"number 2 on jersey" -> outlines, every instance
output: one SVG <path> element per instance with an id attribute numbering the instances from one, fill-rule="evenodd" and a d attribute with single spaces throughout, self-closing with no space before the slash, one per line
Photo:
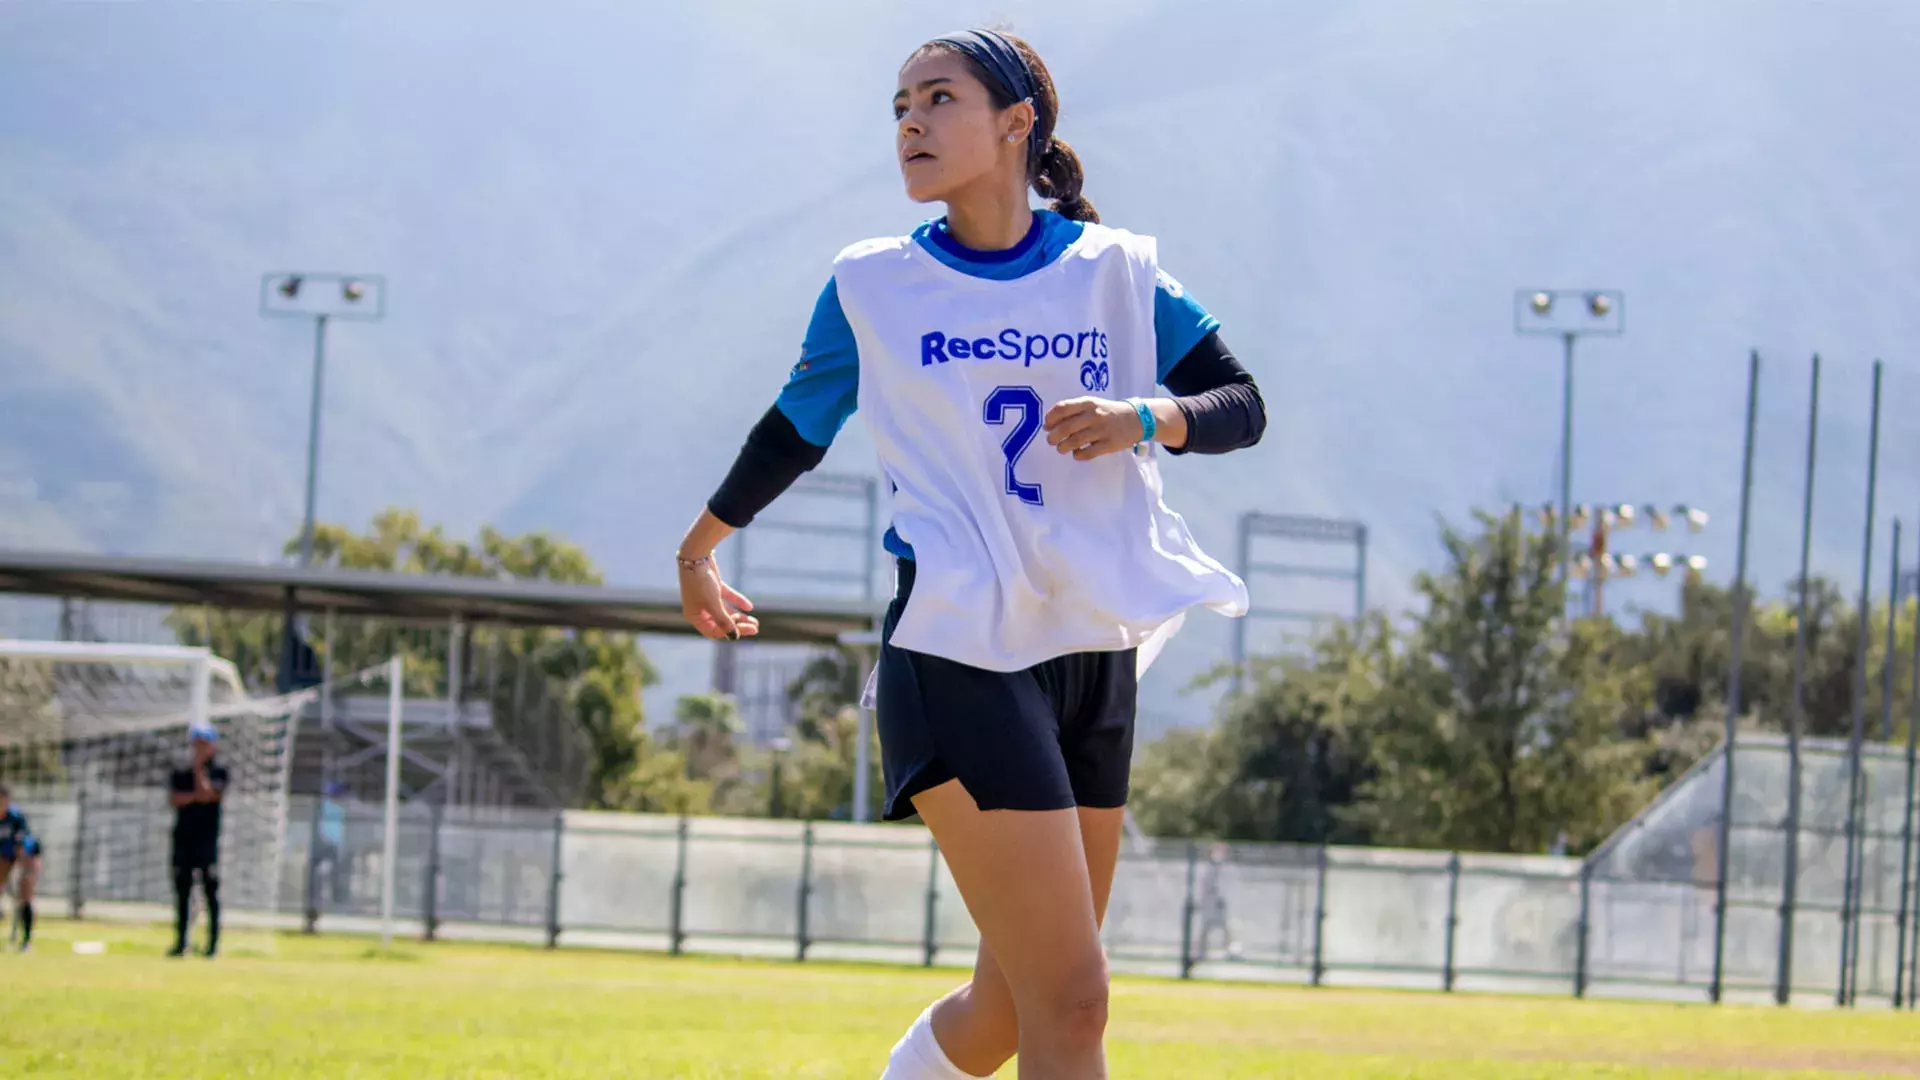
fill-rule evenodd
<path id="1" fill-rule="evenodd" d="M 1042 402 L 1035 390 L 1027 386 L 998 386 L 986 397 L 983 418 L 986 424 L 997 426 L 1007 424 L 1009 410 L 1016 410 L 1021 414 L 1001 443 L 1005 461 L 1005 491 L 1032 506 L 1044 506 L 1041 485 L 1021 482 L 1016 475 L 1016 465 L 1040 430 L 1042 421 Z"/>

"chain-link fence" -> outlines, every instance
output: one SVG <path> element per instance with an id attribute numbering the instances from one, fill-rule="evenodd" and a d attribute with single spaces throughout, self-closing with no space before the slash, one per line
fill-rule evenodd
<path id="1" fill-rule="evenodd" d="M 1122 853 L 1103 935 L 1116 968 L 1156 974 L 1338 985 L 1695 998 L 1708 993 L 1715 928 L 1712 844 L 1719 780 L 1714 757 L 1593 860 L 1355 848 L 1128 840 Z M 932 838 L 920 827 L 573 812 L 443 810 L 406 805 L 398 827 L 395 910 L 405 932 L 429 937 L 509 932 L 530 941 L 747 955 L 942 964 L 968 963 L 979 938 Z M 377 803 L 295 799 L 280 872 L 278 914 L 317 931 L 363 928 L 380 913 L 384 819 Z M 1728 990 L 1769 993 L 1776 984 L 1783 832 L 1768 797 L 1767 746 L 1742 748 L 1738 769 L 1751 779 L 1736 802 L 1739 847 L 1727 922 Z M 155 849 L 166 810 L 160 806 L 91 817 L 85 835 L 54 842 L 44 891 L 73 900 L 169 903 L 162 877 L 139 870 Z M 1844 816 L 1827 811 L 1825 768 L 1809 760 L 1792 986 L 1802 993 L 1832 993 L 1838 984 L 1843 899 L 1825 869 Z M 1860 996 L 1892 996 L 1907 919 L 1898 906 L 1900 822 L 1875 812 L 1855 925 Z M 86 844 L 84 894 L 72 894 L 62 846 Z M 1889 755 L 1868 774 L 1895 778 L 1905 763 Z M 1900 806 L 1897 782 L 1870 805 Z"/>

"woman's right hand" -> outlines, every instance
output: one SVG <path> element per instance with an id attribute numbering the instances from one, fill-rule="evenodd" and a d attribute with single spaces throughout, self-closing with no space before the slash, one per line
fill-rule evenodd
<path id="1" fill-rule="evenodd" d="M 697 559 L 680 558 L 679 583 L 683 615 L 691 626 L 703 636 L 713 640 L 737 640 L 758 635 L 758 621 L 750 613 L 754 607 L 749 599 L 722 581 L 716 561 L 711 554 Z"/>

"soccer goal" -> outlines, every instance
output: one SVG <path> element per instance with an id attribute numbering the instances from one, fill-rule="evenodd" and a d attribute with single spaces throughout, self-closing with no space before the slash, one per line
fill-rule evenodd
<path id="1" fill-rule="evenodd" d="M 231 664 L 200 648 L 101 643 L 0 641 L 0 778 L 40 839 L 44 850 L 40 892 L 47 898 L 64 897 L 72 911 L 94 901 L 171 905 L 170 843 L 173 817 L 168 798 L 170 775 L 187 762 L 189 727 L 206 722 L 219 730 L 218 757 L 230 774 L 221 817 L 220 857 L 223 895 L 236 910 L 277 911 L 282 895 L 299 896 L 283 886 L 281 856 L 287 821 L 292 738 L 297 714 L 314 692 L 274 697 L 251 697 Z"/>

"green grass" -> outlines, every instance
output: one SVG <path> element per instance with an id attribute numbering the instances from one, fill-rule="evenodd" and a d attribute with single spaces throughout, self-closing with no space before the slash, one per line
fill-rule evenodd
<path id="1" fill-rule="evenodd" d="M 874 1078 L 892 1042 L 927 1002 L 953 984 L 956 974 L 871 966 L 769 963 L 495 946 L 406 944 L 384 954 L 367 938 L 243 935 L 219 961 L 163 959 L 164 929 L 46 922 L 32 954 L 0 957 L 0 1076 L 96 1080 L 249 1077 L 349 1080 L 368 1078 Z M 1108 1052 L 1114 1077 L 1299 1078 L 1412 1078 L 1920 1076 L 1920 1023 L 1911 1016 L 1235 986 L 1121 978 L 1115 985 Z M 106 956 L 75 955 L 73 940 L 107 941 Z"/>

